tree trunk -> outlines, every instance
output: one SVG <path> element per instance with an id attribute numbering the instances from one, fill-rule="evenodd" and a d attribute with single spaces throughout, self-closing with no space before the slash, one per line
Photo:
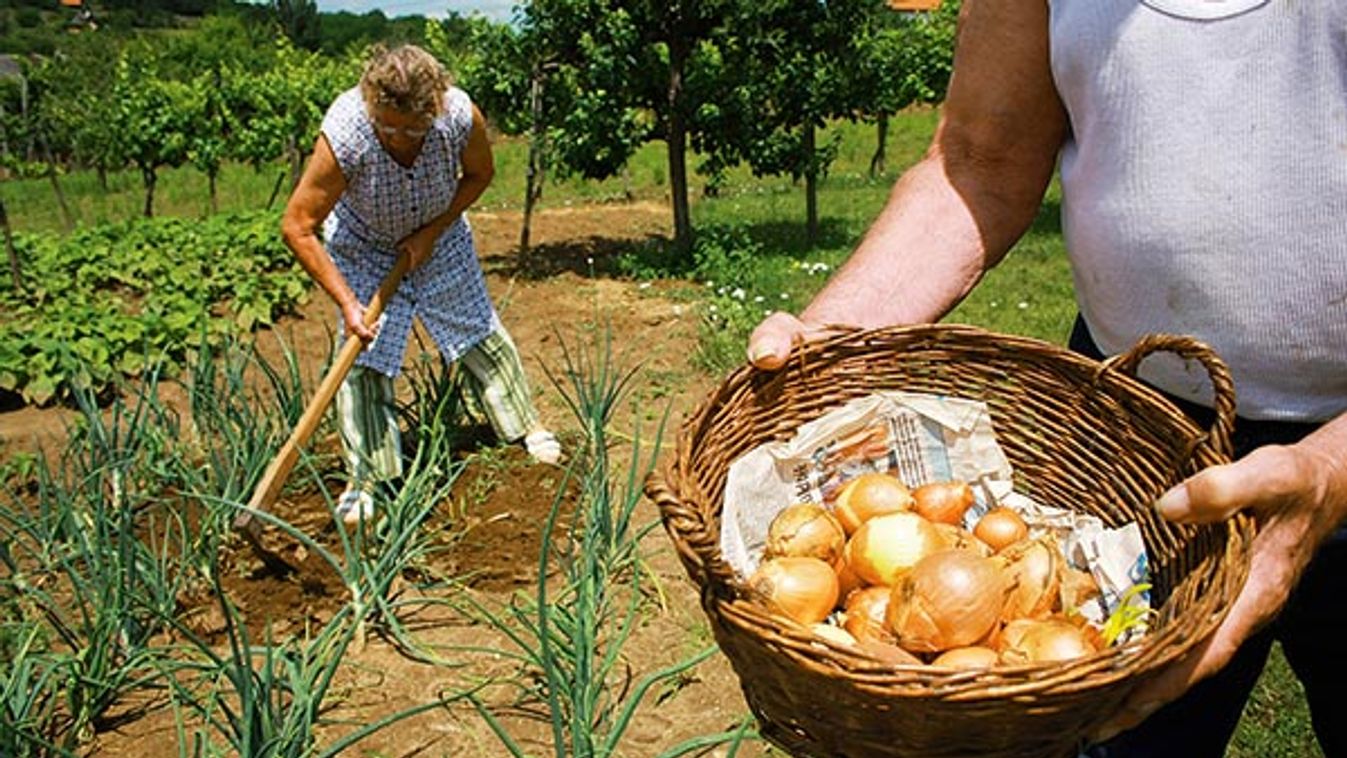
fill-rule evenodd
<path id="1" fill-rule="evenodd" d="M 208 178 L 211 215 L 218 214 L 218 204 L 217 181 L 219 171 L 218 167 L 208 171 Z"/>
<path id="2" fill-rule="evenodd" d="M 532 214 L 537 201 L 541 198 L 543 175 L 542 159 L 546 135 L 543 120 L 542 88 L 544 76 L 539 65 L 535 66 L 532 73 L 530 91 L 530 113 L 531 121 L 523 216 L 519 244 L 521 253 L 525 253 L 529 250 Z"/>
<path id="3" fill-rule="evenodd" d="M 807 124 L 804 128 L 803 142 L 807 162 L 805 172 L 806 186 L 807 238 L 811 246 L 817 243 L 818 237 L 818 216 L 817 197 L 818 173 L 816 156 L 815 129 L 812 124 Z"/>
<path id="4" fill-rule="evenodd" d="M 105 193 L 109 192 L 107 173 L 106 167 L 100 162 L 96 167 L 96 172 L 101 190 L 101 191 Z"/>
<path id="5" fill-rule="evenodd" d="M 153 215 L 153 202 L 155 186 L 157 182 L 157 173 L 155 169 L 152 165 L 147 165 L 141 164 L 141 168 L 143 183 L 145 191 L 145 199 L 143 211 L 143 216 L 150 219 Z"/>
<path id="6" fill-rule="evenodd" d="M 668 103 L 667 138 L 670 185 L 674 216 L 675 246 L 686 262 L 691 262 L 693 232 L 690 219 L 690 211 L 687 186 L 686 159 L 686 127 L 681 110 L 682 104 L 683 70 L 689 53 L 678 40 L 669 45 L 670 65 L 670 75 L 668 89 Z"/>
<path id="7" fill-rule="evenodd" d="M 888 114 L 881 114 L 878 118 L 876 124 L 876 149 L 870 161 L 869 170 L 869 176 L 872 180 L 884 172 L 886 161 L 886 146 L 889 123 Z"/>
<path id="8" fill-rule="evenodd" d="M 292 192 L 297 185 L 302 174 L 303 164 L 303 156 L 298 148 L 296 138 L 292 134 L 287 140 L 286 152 L 290 160 L 290 184 Z"/>
<path id="9" fill-rule="evenodd" d="M 61 186 L 58 179 L 58 174 L 54 156 L 44 132 L 39 130 L 39 138 L 47 167 L 47 175 L 59 205 L 65 230 L 69 231 L 73 228 L 74 222 Z"/>
<path id="10" fill-rule="evenodd" d="M 0 199 L 0 227 L 3 227 L 3 233 L 13 284 L 16 292 L 23 290 L 21 269 L 17 254 L 13 244 L 11 228 L 8 221 L 7 212 L 2 199 Z"/>
<path id="11" fill-rule="evenodd" d="M 284 169 L 280 171 L 274 184 L 266 207 L 269 211 L 272 208 L 277 197 L 282 184 L 288 172 Z"/>

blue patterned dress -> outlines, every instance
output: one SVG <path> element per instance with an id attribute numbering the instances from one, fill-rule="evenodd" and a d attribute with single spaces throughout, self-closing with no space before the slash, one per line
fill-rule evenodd
<path id="1" fill-rule="evenodd" d="M 358 299 L 367 304 L 396 260 L 395 245 L 449 207 L 458 185 L 462 154 L 474 119 L 468 94 L 452 86 L 446 95 L 444 112 L 434 120 L 412 167 L 401 166 L 379 143 L 358 87 L 342 93 L 328 109 L 321 126 L 346 181 L 347 188 L 323 224 L 326 249 Z M 359 357 L 356 364 L 393 378 L 399 374 L 414 318 L 420 318 L 446 361 L 455 361 L 492 332 L 499 322 L 490 300 L 466 218 L 461 217 L 436 240 L 433 256 L 405 277 L 397 293 L 386 305 L 377 337 Z"/>

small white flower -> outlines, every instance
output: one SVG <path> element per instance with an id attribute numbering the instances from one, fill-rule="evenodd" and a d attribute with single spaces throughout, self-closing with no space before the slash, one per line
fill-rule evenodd
<path id="1" fill-rule="evenodd" d="M 783 292 L 784 293 L 780 293 L 779 297 L 781 300 L 785 300 L 789 299 L 789 298 L 788 294 Z"/>
<path id="2" fill-rule="evenodd" d="M 764 296 L 758 295 L 760 296 L 755 296 L 753 300 L 756 303 L 760 303 L 764 302 L 765 298 Z"/>
<path id="3" fill-rule="evenodd" d="M 1025 310 L 1029 307 L 1029 303 L 1026 301 L 1021 301 L 1017 304 L 1017 308 L 1021 310 Z"/>
<path id="4" fill-rule="evenodd" d="M 710 304 L 708 308 L 710 312 L 712 312 L 713 313 L 717 311 L 717 306 L 714 304 Z"/>
<path id="5" fill-rule="evenodd" d="M 704 283 L 704 287 L 710 288 L 714 286 L 714 281 L 710 280 L 706 280 Z"/>
<path id="6" fill-rule="evenodd" d="M 730 294 L 731 297 L 737 300 L 744 300 L 747 294 L 743 288 L 736 287 Z"/>
<path id="7" fill-rule="evenodd" d="M 644 290 L 649 289 L 651 285 L 650 282 L 643 282 L 638 285 L 638 290 Z"/>

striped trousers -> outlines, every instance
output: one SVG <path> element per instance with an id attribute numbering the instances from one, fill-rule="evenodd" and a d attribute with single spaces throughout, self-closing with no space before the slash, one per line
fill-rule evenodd
<path id="1" fill-rule="evenodd" d="M 378 482 L 398 477 L 402 472 L 401 440 L 395 404 L 394 379 L 377 371 L 356 365 L 339 388 L 336 398 L 337 419 L 348 476 L 348 489 L 371 489 Z M 504 327 L 497 322 L 495 330 L 461 356 L 460 363 L 464 371 L 465 382 L 477 403 L 486 415 L 498 439 L 509 442 L 517 441 L 538 426 L 538 419 L 518 350 Z"/>

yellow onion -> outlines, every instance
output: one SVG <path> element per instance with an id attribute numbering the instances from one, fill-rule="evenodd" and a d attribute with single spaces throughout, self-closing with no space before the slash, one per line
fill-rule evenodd
<path id="1" fill-rule="evenodd" d="M 802 503 L 787 507 L 776 515 L 769 526 L 766 541 L 765 557 L 814 557 L 832 565 L 841 557 L 846 541 L 846 536 L 841 526 L 831 513 L 818 504 Z"/>
<path id="2" fill-rule="evenodd" d="M 848 535 L 854 534 L 863 523 L 877 516 L 909 510 L 913 501 L 911 492 L 902 481 L 888 474 L 873 472 L 863 474 L 845 483 L 838 492 L 833 504 L 833 511 Z"/>
<path id="3" fill-rule="evenodd" d="M 923 558 L 934 552 L 945 549 L 945 543 L 941 535 L 929 521 L 909 512 L 899 512 L 873 518 L 861 525 L 846 545 L 846 561 L 851 570 L 868 584 L 891 586 L 904 573 Z"/>
<path id="4" fill-rule="evenodd" d="M 886 619 L 900 646 L 913 652 L 923 653 L 940 652 L 951 648 L 971 645 L 985 638 L 998 622 L 1005 600 L 1007 581 L 998 562 L 966 550 L 945 550 L 925 557 L 903 576 L 893 588 Z"/>
<path id="5" fill-rule="evenodd" d="M 1047 537 L 1039 539 L 1026 539 L 1013 544 L 1001 550 L 997 557 L 1006 562 L 1006 573 L 1011 585 L 1002 617 L 1006 621 L 1021 618 L 1045 618 L 1053 612 L 1059 599 L 1060 573 L 1064 560 L 1054 541 Z"/>
<path id="6" fill-rule="evenodd" d="M 1028 536 L 1027 526 L 1018 513 L 1008 507 L 997 507 L 991 509 L 978 520 L 973 532 L 976 537 L 990 546 L 994 551 L 998 551 Z"/>
<path id="7" fill-rule="evenodd" d="M 851 569 L 844 554 L 832 565 L 838 577 L 839 587 L 839 603 L 844 606 L 854 592 L 865 587 L 866 583 Z"/>
<path id="8" fill-rule="evenodd" d="M 871 587 L 855 591 L 846 602 L 843 627 L 857 640 L 874 640 L 891 644 L 896 643 L 896 639 L 886 626 L 886 614 L 891 592 L 889 587 Z"/>
<path id="9" fill-rule="evenodd" d="M 998 653 L 993 649 L 981 646 L 967 646 L 952 648 L 942 653 L 932 661 L 932 665 L 960 669 L 983 669 L 990 668 L 996 665 L 999 659 Z"/>
<path id="10" fill-rule="evenodd" d="M 811 625 L 811 631 L 817 636 L 837 644 L 854 647 L 857 646 L 857 640 L 849 633 L 845 630 L 832 624 L 819 622 Z"/>
<path id="11" fill-rule="evenodd" d="M 1037 620 L 1022 619 L 1010 622 L 1002 631 L 998 641 L 1001 662 L 1009 664 L 1056 662 L 1070 660 L 1094 654 L 1097 650 L 1084 630 L 1066 621 L 1055 618 Z"/>
<path id="12" fill-rule="evenodd" d="M 912 510 L 930 521 L 958 526 L 963 523 L 964 514 L 974 502 L 974 494 L 972 489 L 966 482 L 947 481 L 923 484 L 912 491 L 913 504 Z"/>
<path id="13" fill-rule="evenodd" d="M 778 557 L 764 561 L 748 582 L 750 590 L 771 608 L 803 624 L 814 624 L 826 618 L 836 604 L 838 589 L 837 576 L 830 565 L 816 558 L 800 557 Z"/>
<path id="14" fill-rule="evenodd" d="M 985 557 L 991 556 L 994 552 L 988 545 L 977 538 L 968 530 L 958 526 L 942 523 L 934 523 L 933 525 L 941 535 L 949 549 L 963 549 L 970 550 Z"/>

